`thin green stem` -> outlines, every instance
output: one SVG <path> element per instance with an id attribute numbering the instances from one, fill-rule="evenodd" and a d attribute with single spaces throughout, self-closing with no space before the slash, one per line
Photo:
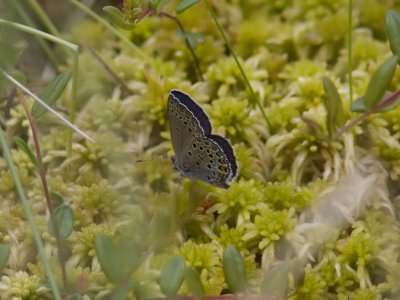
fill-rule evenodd
<path id="1" fill-rule="evenodd" d="M 160 11 L 159 14 L 173 20 L 177 25 L 182 33 L 186 47 L 188 48 L 194 61 L 196 70 L 198 74 L 200 80 L 203 81 L 203 77 L 199 61 L 191 45 L 187 36 L 187 34 L 181 22 L 180 21 L 177 17 L 167 13 L 163 11 Z"/>
<path id="2" fill-rule="evenodd" d="M 41 38 L 35 35 L 34 36 L 35 38 L 45 54 L 53 66 L 56 67 L 60 65 L 60 61 L 46 42 Z M 31 18 L 21 6 L 20 6 L 18 1 L 17 1 L 11 0 L 13 1 L 8 1 L 8 5 L 12 7 L 22 20 L 24 23 L 31 27 L 35 27 L 35 25 Z"/>
<path id="3" fill-rule="evenodd" d="M 74 51 L 78 51 L 78 46 L 74 44 L 64 40 L 57 37 L 44 32 L 28 26 L 21 24 L 5 20 L 0 18 L 0 25 L 4 25 L 21 31 L 26 32 L 33 35 L 38 36 L 58 44 L 60 44 L 64 46 L 69 48 Z"/>
<path id="4" fill-rule="evenodd" d="M 353 26 L 352 7 L 353 7 L 352 0 L 349 0 L 348 13 L 348 72 L 349 80 L 348 78 L 349 90 L 349 94 L 350 106 L 352 102 L 353 104 L 353 94 L 352 81 L 353 83 L 352 76 L 353 63 L 352 58 L 352 32 Z"/>
<path id="5" fill-rule="evenodd" d="M 78 80 L 77 82 L 78 76 L 79 54 L 80 53 L 76 52 L 73 57 L 72 72 L 72 92 L 70 104 L 70 110 L 69 119 L 72 124 L 75 122 L 77 105 L 77 92 Z M 72 150 L 72 132 L 70 131 L 68 138 L 67 148 L 67 152 L 68 156 L 71 154 Z"/>
<path id="6" fill-rule="evenodd" d="M 85 134 L 72 124 L 75 119 L 75 113 L 77 97 L 77 79 L 78 67 L 79 49 L 78 45 L 69 42 L 58 37 L 36 29 L 20 24 L 12 22 L 2 19 L 0 19 L 0 25 L 8 26 L 43 38 L 66 47 L 70 49 L 74 56 L 73 66 L 72 85 L 72 98 L 71 103 L 70 118 L 71 122 L 66 122 L 68 126 L 72 128 L 81 134 L 86 138 L 93 141 L 92 139 Z M 36 96 L 34 96 L 25 90 L 23 90 L 44 106 L 54 114 L 65 122 L 65 119 L 62 117 Z M 67 144 L 67 150 L 70 154 L 72 147 L 72 131 L 70 137 Z M 18 86 L 20 83 L 14 83 Z M 13 79 L 7 78 L 11 81 Z M 19 87 L 22 89 L 24 87 Z"/>
<path id="7" fill-rule="evenodd" d="M 8 164 L 10 172 L 14 182 L 16 190 L 21 202 L 24 211 L 31 228 L 33 237 L 45 270 L 54 298 L 58 300 L 61 300 L 61 295 L 56 283 L 55 277 L 53 272 L 45 250 L 43 242 L 36 222 L 33 216 L 28 200 L 25 195 L 24 191 L 11 155 L 10 150 L 6 142 L 3 131 L 0 126 L 0 143 L 3 149 L 3 154 Z"/>
<path id="8" fill-rule="evenodd" d="M 58 250 L 58 256 L 60 265 L 63 284 L 64 288 L 68 287 L 67 286 L 66 268 L 61 241 L 59 229 L 59 226 L 55 217 L 53 205 L 51 199 L 49 190 L 47 182 L 45 169 L 43 163 L 39 140 L 36 128 L 36 124 L 30 112 L 30 110 L 24 98 L 24 95 L 21 94 L 20 101 L 23 106 L 29 122 L 35 147 L 36 157 L 38 161 L 39 165 L 39 173 L 41 180 L 46 202 L 48 208 L 51 221 L 54 225 L 56 242 Z"/>
<path id="9" fill-rule="evenodd" d="M 33 10 L 36 14 L 44 26 L 45 26 L 49 33 L 55 36 L 60 36 L 59 32 L 40 5 L 38 4 L 36 0 L 28 0 L 28 2 Z"/>
<path id="10" fill-rule="evenodd" d="M 82 11 L 94 19 L 105 27 L 114 34 L 131 49 L 141 58 L 143 59 L 147 59 L 145 53 L 142 52 L 141 49 L 134 44 L 124 35 L 118 30 L 105 20 L 95 13 L 89 8 L 80 2 L 76 0 L 70 0 L 71 3 L 76 6 Z"/>
<path id="11" fill-rule="evenodd" d="M 238 67 L 245 82 L 245 83 L 249 89 L 254 103 L 257 105 L 261 112 L 270 130 L 272 129 L 272 127 L 266 114 L 265 111 L 253 89 L 248 78 L 245 73 L 243 69 L 235 52 L 234 51 L 232 46 L 224 31 L 218 21 L 215 13 L 208 0 L 204 0 L 211 15 L 223 38 L 225 42 L 225 43 L 233 57 Z"/>

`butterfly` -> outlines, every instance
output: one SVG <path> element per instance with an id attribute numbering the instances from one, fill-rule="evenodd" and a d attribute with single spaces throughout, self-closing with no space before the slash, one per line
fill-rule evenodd
<path id="1" fill-rule="evenodd" d="M 175 154 L 171 159 L 179 173 L 178 176 L 187 178 L 198 179 L 225 189 L 229 188 L 229 184 L 238 174 L 238 167 L 235 155 L 232 147 L 229 141 L 225 138 L 219 135 L 211 134 L 212 128 L 209 118 L 202 108 L 187 94 L 174 88 L 169 94 L 167 107 L 168 113 L 168 118 L 172 144 Z"/>

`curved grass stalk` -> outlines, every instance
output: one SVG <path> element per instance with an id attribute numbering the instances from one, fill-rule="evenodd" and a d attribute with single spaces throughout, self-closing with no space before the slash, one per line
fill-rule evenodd
<path id="1" fill-rule="evenodd" d="M 45 26 L 49 33 L 55 36 L 59 36 L 59 32 L 40 5 L 38 4 L 36 0 L 28 0 L 27 2 L 29 3 L 32 9 L 36 14 L 39 19 L 43 24 Z"/>
<path id="2" fill-rule="evenodd" d="M 25 24 L 31 27 L 34 27 L 35 25 L 30 15 L 26 13 L 26 12 L 22 6 L 21 8 L 20 1 L 16 1 L 12 0 L 11 1 L 7 1 L 5 5 L 10 6 L 21 19 Z M 61 64 L 60 59 L 53 53 L 53 49 L 50 48 L 48 44 L 46 44 L 44 40 L 41 38 L 37 36 L 35 36 L 36 39 L 39 45 L 51 63 L 55 68 Z"/>
<path id="3" fill-rule="evenodd" d="M 69 127 L 74 130 L 85 138 L 93 142 L 95 141 L 91 138 L 85 133 L 77 127 L 71 123 L 56 111 L 48 105 L 31 91 L 6 72 L 4 70 L 0 69 L 0 73 L 2 73 L 6 79 L 7 79 L 20 89 L 42 105 L 52 113 L 64 123 Z"/>
<path id="4" fill-rule="evenodd" d="M 72 43 L 58 37 L 36 29 L 31 27 L 20 24 L 2 19 L 0 19 L 0 25 L 3 25 L 40 37 L 61 45 L 71 50 L 73 54 L 72 79 L 72 100 L 70 106 L 70 122 L 67 121 L 60 115 L 52 109 L 35 95 L 24 87 L 24 89 L 14 78 L 14 84 L 18 86 L 37 101 L 41 103 L 45 107 L 70 127 L 82 135 L 86 138 L 92 141 L 92 139 L 72 124 L 75 120 L 77 101 L 77 76 L 79 56 L 79 49 L 78 45 Z M 72 134 L 71 132 L 67 145 L 67 152 L 70 153 L 72 148 Z M 3 76 L 4 74 L 8 80 L 13 81 L 7 73 L 6 75 L 2 69 Z"/>
<path id="5" fill-rule="evenodd" d="M 145 53 L 141 51 L 141 49 L 134 44 L 125 36 L 118 30 L 108 22 L 95 13 L 89 8 L 80 2 L 76 0 L 70 0 L 71 3 L 76 6 L 82 11 L 94 19 L 105 27 L 114 34 L 131 49 L 142 59 L 146 59 L 146 57 Z"/>
<path id="6" fill-rule="evenodd" d="M 184 42 L 190 53 L 194 62 L 196 71 L 198 74 L 199 80 L 204 81 L 199 61 L 191 45 L 187 36 L 187 33 L 177 16 L 172 15 L 164 11 L 160 11 L 159 14 L 164 16 L 174 21 L 177 25 L 182 33 L 183 38 Z"/>
<path id="7" fill-rule="evenodd" d="M 54 299 L 61 300 L 60 292 L 56 284 L 55 277 L 48 258 L 44 248 L 44 245 L 39 231 L 38 226 L 34 218 L 28 201 L 26 197 L 20 180 L 15 166 L 12 160 L 12 157 L 4 136 L 3 131 L 0 126 L 0 143 L 3 149 L 3 153 L 6 160 L 15 185 L 16 190 L 19 197 L 27 219 L 30 225 L 35 243 L 38 249 L 40 258 L 41 258 L 45 271 L 46 272 L 51 290 L 54 296 Z"/>
<path id="8" fill-rule="evenodd" d="M 0 25 L 4 25 L 21 31 L 29 33 L 33 35 L 41 37 L 50 41 L 64 46 L 76 52 L 78 51 L 78 45 L 72 43 L 52 35 L 47 33 L 25 25 L 13 22 L 3 19 L 0 18 Z"/>
<path id="9" fill-rule="evenodd" d="M 349 76 L 348 80 L 349 88 L 349 94 L 350 106 L 353 102 L 353 94 L 352 81 L 353 83 L 352 76 L 352 69 L 353 65 L 352 56 L 352 32 L 353 24 L 352 11 L 353 3 L 352 5 L 352 0 L 349 0 L 348 11 L 348 76 Z"/>
<path id="10" fill-rule="evenodd" d="M 244 71 L 232 46 L 224 31 L 218 21 L 215 13 L 210 4 L 208 0 L 204 0 L 209 11 L 214 21 L 224 40 L 238 67 L 245 82 L 251 93 L 252 99 L 253 97 L 253 102 L 257 105 L 261 112 L 264 119 L 267 124 L 269 130 L 272 130 L 272 127 L 266 114 L 265 111 L 260 102 L 252 87 L 248 78 Z"/>

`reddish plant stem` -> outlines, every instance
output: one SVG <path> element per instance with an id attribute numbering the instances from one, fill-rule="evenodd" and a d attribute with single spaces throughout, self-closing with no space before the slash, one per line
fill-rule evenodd
<path id="1" fill-rule="evenodd" d="M 24 95 L 20 95 L 20 101 L 23 106 L 27 116 L 30 126 L 34 143 L 36 155 L 39 165 L 39 173 L 41 180 L 45 197 L 51 220 L 54 226 L 56 242 L 58 250 L 58 257 L 61 269 L 62 280 L 65 288 L 67 285 L 66 269 L 65 262 L 63 258 L 63 254 L 60 235 L 59 227 L 56 219 L 54 214 L 54 210 L 50 195 L 46 177 L 45 170 L 43 163 L 39 140 L 36 128 L 36 124 L 31 114 L 28 106 L 25 100 Z"/>
<path id="2" fill-rule="evenodd" d="M 344 126 L 335 134 L 334 138 L 337 139 L 344 133 L 346 132 L 364 120 L 369 116 L 374 113 L 375 113 L 396 101 L 397 99 L 400 95 L 400 90 L 398 90 L 386 99 L 383 101 L 377 104 L 368 111 L 360 115 L 349 123 Z"/>
<path id="3" fill-rule="evenodd" d="M 199 62 L 197 57 L 187 37 L 187 36 L 186 32 L 182 24 L 177 17 L 169 14 L 164 11 L 160 10 L 159 14 L 171 19 L 175 21 L 182 33 L 186 46 L 189 50 L 194 61 L 196 70 L 198 74 L 200 80 L 203 81 L 203 78 Z"/>

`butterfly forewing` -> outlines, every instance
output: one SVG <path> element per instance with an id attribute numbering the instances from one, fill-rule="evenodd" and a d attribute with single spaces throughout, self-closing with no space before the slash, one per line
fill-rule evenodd
<path id="1" fill-rule="evenodd" d="M 184 147 L 186 143 L 198 137 L 204 137 L 207 133 L 211 131 L 211 125 L 204 111 L 186 94 L 176 90 L 172 90 L 168 99 L 168 117 L 171 135 L 171 139 L 177 160 L 179 161 Z M 201 115 L 200 119 L 194 116 L 194 113 Z"/>

